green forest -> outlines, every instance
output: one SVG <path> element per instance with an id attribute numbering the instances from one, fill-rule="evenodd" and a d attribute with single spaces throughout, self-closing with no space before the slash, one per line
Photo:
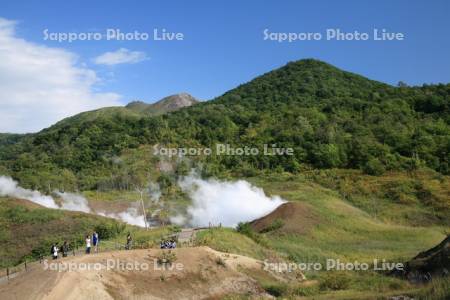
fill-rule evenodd
<path id="1" fill-rule="evenodd" d="M 131 151 L 143 151 L 156 144 L 174 147 L 212 147 L 217 143 L 225 143 L 239 147 L 246 146 L 260 148 L 265 144 L 294 148 L 294 156 L 224 156 L 192 157 L 193 162 L 201 161 L 205 175 L 216 175 L 228 172 L 238 175 L 247 176 L 266 171 L 283 171 L 293 173 L 314 169 L 358 169 L 369 175 L 381 175 L 388 171 L 411 171 L 425 166 L 444 175 L 449 175 L 450 123 L 450 84 L 427 85 L 410 87 L 401 82 L 395 87 L 344 71 L 319 60 L 307 59 L 290 63 L 227 92 L 221 96 L 177 111 L 155 116 L 140 114 L 126 107 L 110 108 L 84 113 L 64 120 L 38 133 L 22 135 L 0 134 L 0 173 L 18 179 L 24 187 L 46 189 L 50 186 L 63 186 L 69 189 L 96 189 L 101 182 L 132 173 L 138 168 L 151 168 L 138 163 L 129 163 L 125 156 Z M 156 165 L 161 158 L 154 157 L 145 162 Z"/>

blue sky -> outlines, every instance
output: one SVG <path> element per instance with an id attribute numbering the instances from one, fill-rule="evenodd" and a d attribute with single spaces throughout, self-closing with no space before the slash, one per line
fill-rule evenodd
<path id="1" fill-rule="evenodd" d="M 124 103 L 137 99 L 152 102 L 170 94 L 187 92 L 198 98 L 206 100 L 220 95 L 226 91 L 261 74 L 281 66 L 290 61 L 306 58 L 318 58 L 346 70 L 361 74 L 370 78 L 393 84 L 401 80 L 412 85 L 427 83 L 450 82 L 450 34 L 449 1 L 374 1 L 370 4 L 365 1 L 143 1 L 31 1 L 1 1 L 0 8 L 0 17 L 16 21 L 14 37 L 51 48 L 61 48 L 77 56 L 77 64 L 96 73 L 98 82 L 89 87 L 95 92 L 118 94 L 117 102 Z M 404 33 L 406 39 L 402 41 L 298 41 L 290 43 L 263 40 L 263 32 L 266 28 L 273 32 L 323 32 L 328 28 L 339 28 L 346 32 L 371 32 L 375 28 Z M 81 41 L 69 42 L 44 41 L 43 29 L 47 29 L 51 32 L 103 32 L 108 28 L 117 28 L 124 32 L 136 31 L 152 33 L 155 28 L 184 34 L 184 41 Z M 94 59 L 106 52 L 114 52 L 121 48 L 145 54 L 149 58 L 139 62 L 110 65 L 96 64 Z"/>

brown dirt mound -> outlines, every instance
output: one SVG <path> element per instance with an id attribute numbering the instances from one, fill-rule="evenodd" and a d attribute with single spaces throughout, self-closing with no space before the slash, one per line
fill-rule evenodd
<path id="1" fill-rule="evenodd" d="M 315 225 L 319 223 L 319 217 L 312 210 L 312 209 L 308 204 L 300 202 L 287 202 L 278 207 L 276 210 L 265 216 L 255 220 L 250 223 L 253 229 L 258 232 L 271 231 L 271 229 L 280 233 L 297 234 L 305 234 Z"/>
<path id="2" fill-rule="evenodd" d="M 182 248 L 171 250 L 176 256 L 171 269 L 165 269 L 155 268 L 157 259 L 161 257 L 162 250 L 156 249 L 124 251 L 120 251 L 73 257 L 58 260 L 59 263 L 91 265 L 90 269 L 77 269 L 70 271 L 45 270 L 39 264 L 33 269 L 13 279 L 6 283 L 0 284 L 0 299 L 172 299 L 219 299 L 228 294 L 238 294 L 251 295 L 259 299 L 270 298 L 256 280 L 247 274 L 255 272 L 262 272 L 263 263 L 252 258 L 215 251 L 207 247 L 198 247 L 194 248 Z M 141 267 L 144 262 L 149 266 L 148 270 L 127 269 L 129 265 L 139 264 Z M 105 268 L 111 260 L 123 266 L 110 269 Z M 181 264 L 181 269 L 177 269 L 177 264 Z M 271 277 L 275 280 L 281 280 L 275 277 Z M 267 276 L 274 276 L 267 272 Z"/>

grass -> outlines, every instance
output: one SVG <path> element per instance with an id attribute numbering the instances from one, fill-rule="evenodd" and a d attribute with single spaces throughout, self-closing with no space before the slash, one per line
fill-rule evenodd
<path id="1" fill-rule="evenodd" d="M 450 200 L 448 196 L 450 184 L 450 177 L 428 169 L 422 169 L 412 173 L 400 172 L 390 172 L 380 176 L 369 176 L 355 170 L 316 170 L 308 172 L 304 176 L 321 185 L 337 191 L 346 201 L 368 213 L 375 218 L 387 222 L 412 226 L 424 226 L 440 224 L 450 225 Z"/>
<path id="2" fill-rule="evenodd" d="M 112 191 L 85 191 L 82 193 L 87 199 L 96 201 L 115 202 L 121 200 L 119 201 L 131 202 L 135 202 L 140 200 L 140 195 L 135 191 L 128 191 L 124 190 L 120 191 L 118 190 L 114 190 Z"/>
<path id="3" fill-rule="evenodd" d="M 418 298 L 418 299 L 431 300 L 450 299 L 450 278 L 448 277 L 446 278 L 441 278 L 433 280 L 431 283 L 425 286 L 424 286 L 422 290 L 416 294 Z"/>
<path id="4" fill-rule="evenodd" d="M 279 195 L 288 201 L 300 201 L 310 204 L 313 210 L 320 218 L 320 223 L 304 235 L 293 235 L 265 234 L 271 247 L 297 260 L 302 260 L 310 258 L 320 259 L 331 258 L 338 258 L 346 260 L 358 260 L 362 262 L 370 261 L 376 258 L 384 258 L 388 260 L 407 259 L 419 251 L 432 247 L 443 239 L 449 227 L 439 226 L 415 227 L 383 222 L 374 218 L 363 210 L 355 207 L 346 201 L 336 192 L 311 182 L 299 180 L 270 178 L 266 179 L 250 179 L 271 195 Z"/>
<path id="5" fill-rule="evenodd" d="M 263 188 L 268 195 L 278 195 L 287 200 L 307 203 L 314 215 L 318 216 L 318 224 L 303 234 L 283 234 L 276 230 L 258 234 L 259 239 L 251 239 L 252 235 L 239 233 L 231 229 L 215 229 L 201 232 L 199 236 L 201 243 L 221 251 L 230 252 L 251 256 L 258 259 L 265 259 L 274 253 L 278 256 L 297 263 L 318 262 L 325 266 L 326 259 L 338 259 L 344 262 L 355 262 L 373 264 L 374 259 L 396 262 L 406 262 L 421 251 L 431 248 L 443 240 L 449 228 L 445 222 L 438 223 L 427 220 L 421 224 L 408 224 L 401 215 L 397 223 L 395 218 L 379 218 L 369 212 L 367 207 L 358 207 L 343 197 L 340 191 L 325 187 L 304 177 L 280 174 L 280 176 L 258 177 L 248 178 L 252 183 Z M 381 272 L 374 272 L 371 267 L 369 271 L 334 271 L 305 271 L 307 278 L 319 281 L 317 285 L 307 287 L 270 281 L 256 278 L 268 293 L 281 298 L 302 297 L 317 299 L 372 299 L 374 295 L 389 296 L 404 294 L 414 296 L 420 299 L 439 299 L 426 294 L 441 295 L 448 285 L 441 282 L 421 287 L 414 286 L 406 281 L 390 277 Z M 405 208 L 403 203 L 389 202 L 390 214 L 394 215 L 397 211 L 401 214 L 407 211 L 420 215 L 424 208 L 420 205 Z M 258 243 L 261 235 L 265 243 Z M 387 216 L 389 212 L 383 212 Z"/>
<path id="6" fill-rule="evenodd" d="M 209 229 L 198 232 L 196 238 L 196 245 L 206 245 L 219 251 L 230 253 L 235 253 L 252 257 L 259 259 L 265 258 L 269 253 L 269 251 L 248 237 L 240 234 L 233 229 L 229 228 L 212 228 L 214 229 Z"/>

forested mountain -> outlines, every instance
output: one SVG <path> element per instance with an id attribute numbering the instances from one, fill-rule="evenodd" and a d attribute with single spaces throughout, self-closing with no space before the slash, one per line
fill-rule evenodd
<path id="1" fill-rule="evenodd" d="M 107 119 L 126 118 L 136 118 L 160 115 L 193 105 L 200 102 L 192 96 L 186 93 L 181 93 L 166 97 L 154 103 L 149 104 L 141 101 L 135 101 L 131 102 L 124 107 L 119 106 L 115 107 L 107 107 L 91 111 L 81 113 L 63 120 L 54 125 L 53 128 L 72 126 L 77 126 L 82 123 L 95 121 L 99 119 L 103 120 Z M 2 138 L 0 133 L 0 144 Z"/>
<path id="2" fill-rule="evenodd" d="M 283 67 L 263 75 L 230 91 L 215 99 L 163 115 L 149 116 L 138 112 L 147 109 L 135 102 L 126 112 L 112 108 L 98 111 L 96 117 L 72 117 L 38 133 L 21 137 L 20 139 L 0 138 L 0 173 L 10 175 L 21 180 L 22 185 L 34 187 L 44 187 L 50 182 L 65 179 L 78 188 L 95 188 L 97 183 L 116 174 L 118 169 L 115 163 L 129 149 L 142 149 L 143 145 L 169 145 L 173 147 L 215 147 L 214 143 L 226 143 L 238 147 L 247 146 L 261 148 L 263 144 L 275 144 L 279 147 L 293 147 L 294 156 L 209 156 L 203 161 L 209 173 L 214 174 L 229 170 L 237 173 L 246 174 L 260 170 L 283 170 L 296 173 L 304 168 L 346 168 L 361 169 L 370 174 L 376 175 L 388 170 L 410 170 L 424 165 L 443 174 L 449 174 L 450 122 L 450 84 L 426 85 L 419 87 L 395 87 L 340 70 L 324 62 L 309 59 L 289 63 Z"/>

